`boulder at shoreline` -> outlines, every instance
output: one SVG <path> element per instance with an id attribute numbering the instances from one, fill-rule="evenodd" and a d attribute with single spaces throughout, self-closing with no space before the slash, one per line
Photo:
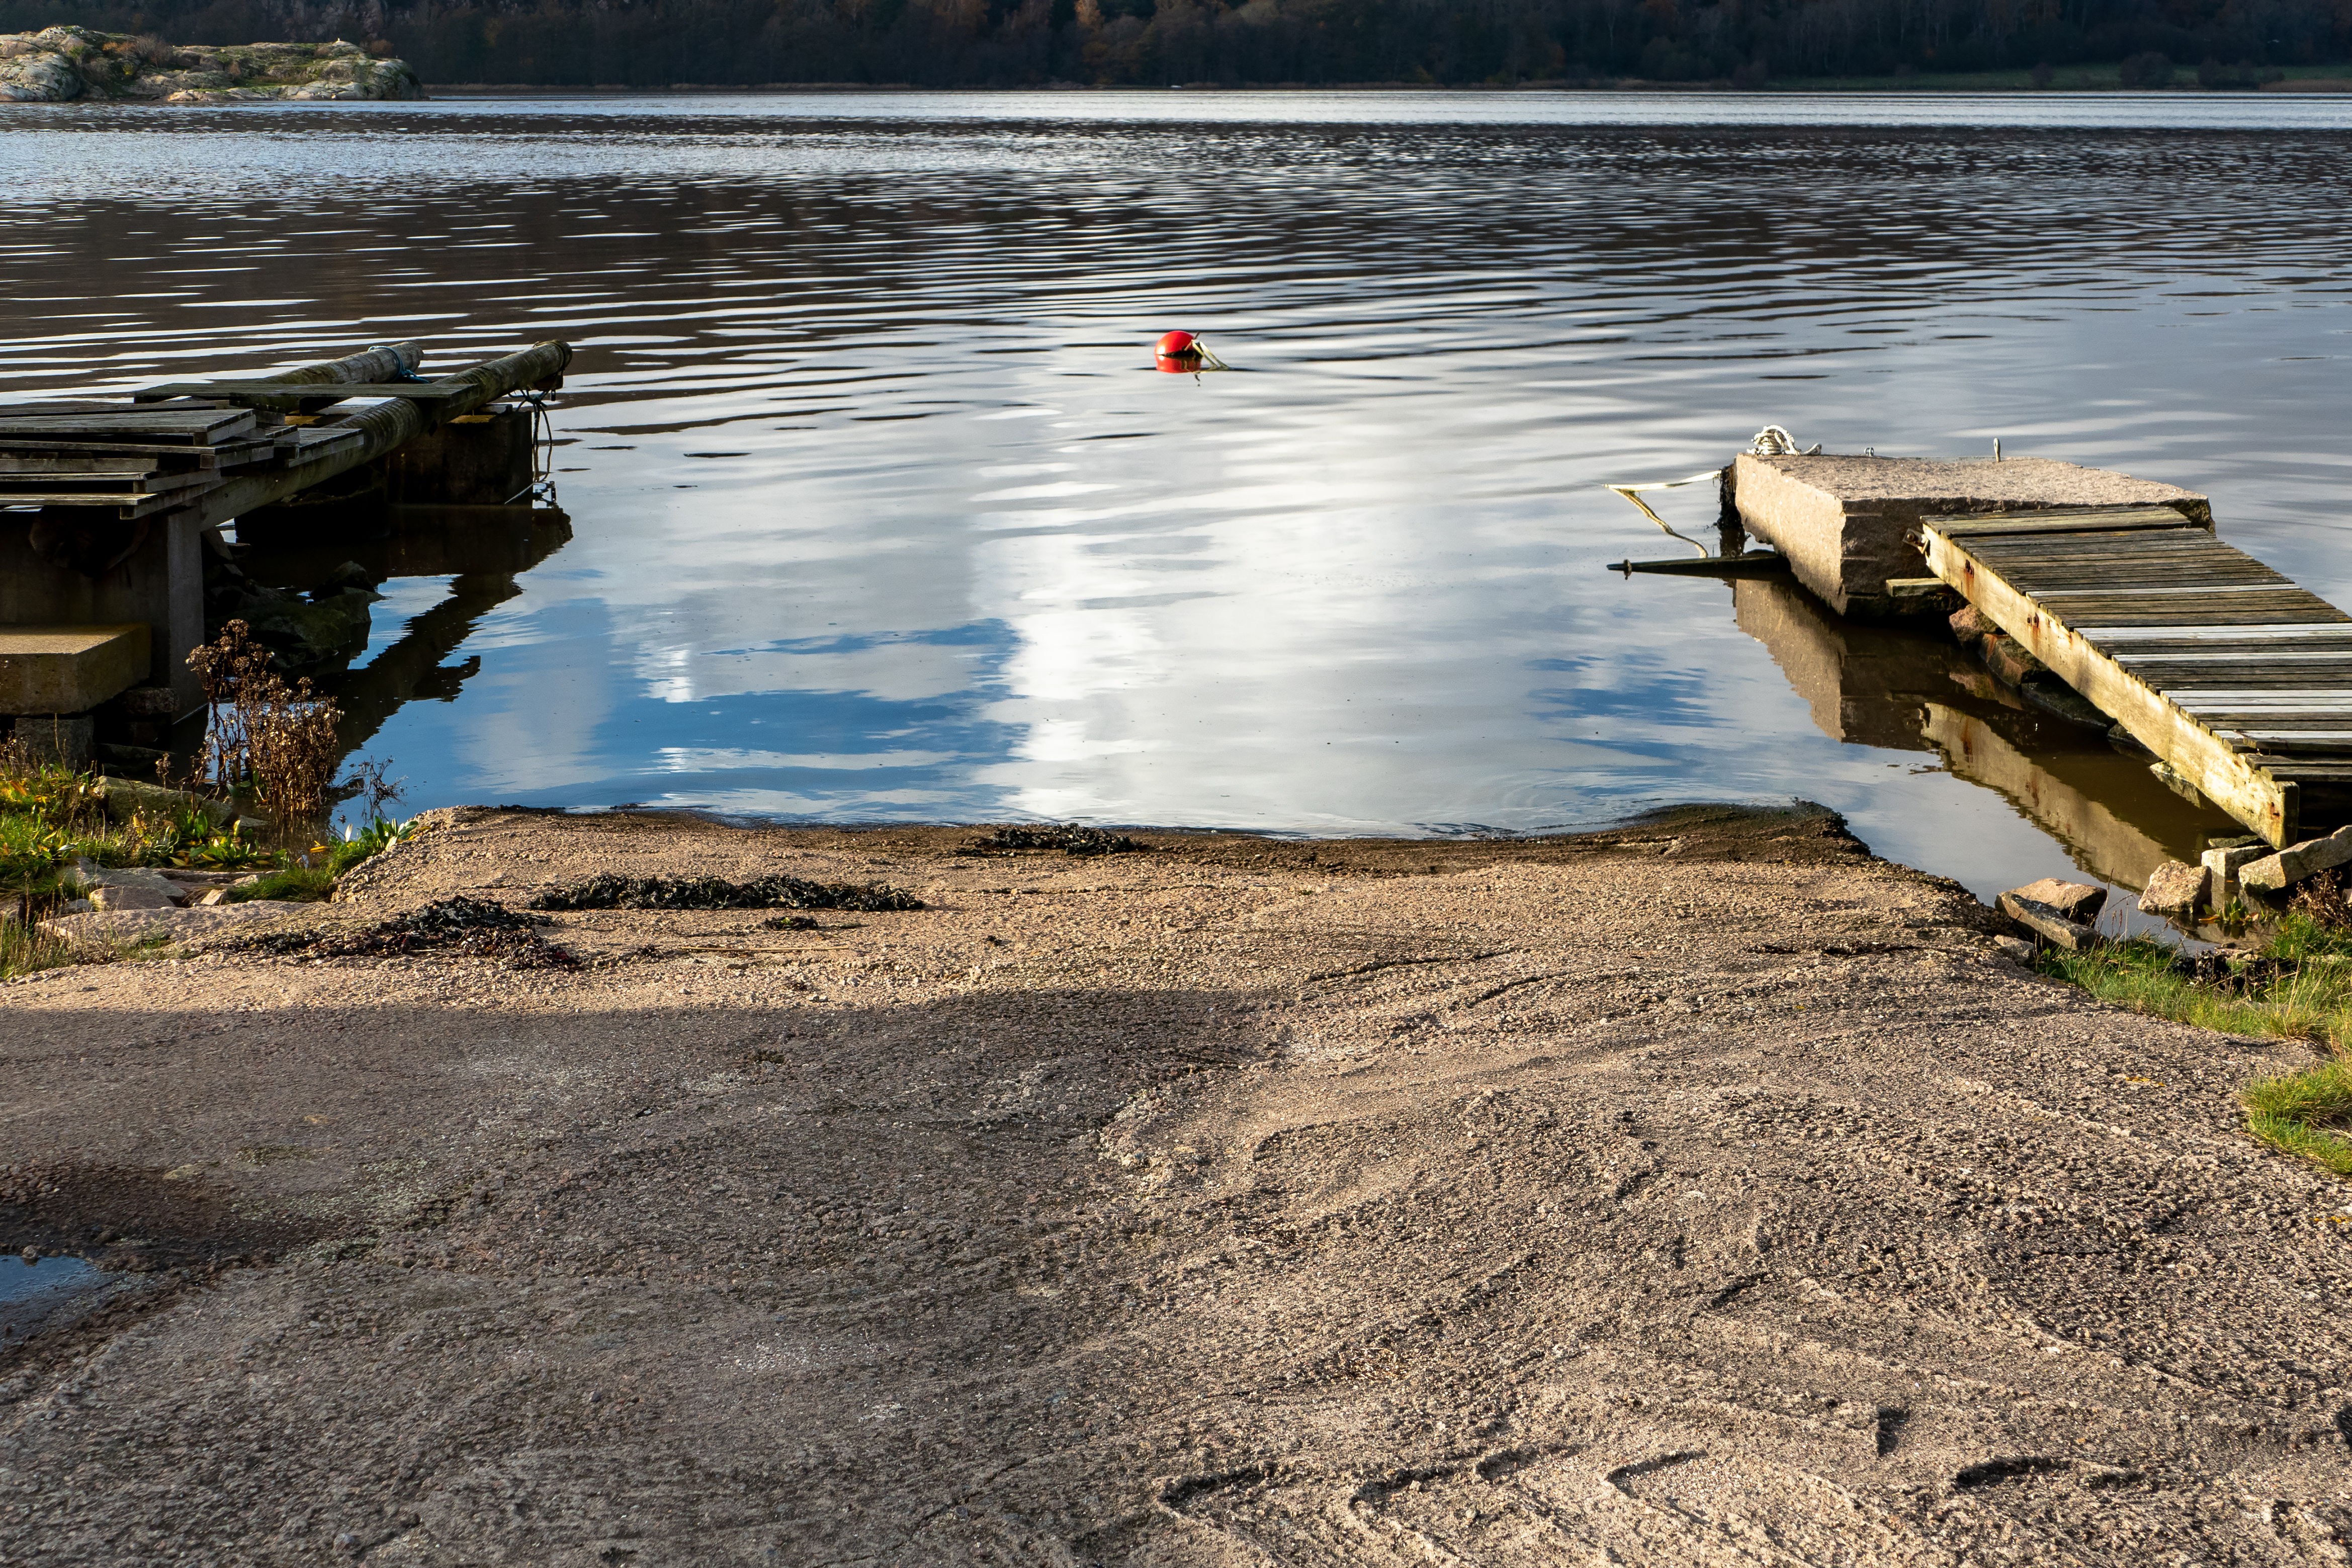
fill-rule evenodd
<path id="1" fill-rule="evenodd" d="M 425 96 L 416 74 L 402 60 L 378 58 L 352 43 L 263 43 L 226 46 L 174 46 L 154 38 L 58 25 L 36 33 L 0 35 L 0 102 L 131 101 L 203 103 L 277 100 L 420 100 Z"/>

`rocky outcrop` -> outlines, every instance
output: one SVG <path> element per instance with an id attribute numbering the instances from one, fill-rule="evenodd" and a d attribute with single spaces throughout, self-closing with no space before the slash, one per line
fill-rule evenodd
<path id="1" fill-rule="evenodd" d="M 228 46 L 173 46 L 157 39 L 61 26 L 29 34 L 0 35 L 0 101 L 47 102 L 111 100 L 203 103 L 288 100 L 415 100 L 425 96 L 416 74 L 401 60 L 377 58 L 361 47 L 340 40 L 324 44 L 270 43 Z"/>

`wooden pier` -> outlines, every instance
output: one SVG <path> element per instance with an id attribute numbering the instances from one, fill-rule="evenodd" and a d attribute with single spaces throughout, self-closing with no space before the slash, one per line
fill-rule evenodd
<path id="1" fill-rule="evenodd" d="M 1923 517 L 1916 538 L 1930 570 L 2157 756 L 2158 766 L 2275 846 L 2297 839 L 2306 806 L 2340 819 L 2352 801 L 2352 617 L 2168 507 L 2125 506 Z"/>
<path id="2" fill-rule="evenodd" d="M 431 380 L 419 375 L 421 344 L 389 345 L 257 379 L 166 383 L 118 401 L 97 399 L 0 405 L 0 716 L 39 717 L 27 734 L 59 737 L 64 753 L 86 752 L 100 703 L 119 720 L 169 723 L 200 706 L 200 691 L 184 658 L 205 637 L 203 558 L 224 525 L 350 486 L 399 489 L 403 460 L 427 452 L 432 474 L 407 473 L 407 500 L 478 501 L 436 481 L 470 465 L 493 477 L 508 472 L 517 437 L 528 472 L 529 411 L 491 417 L 478 411 L 520 391 L 559 388 L 572 352 L 563 342 L 550 342 Z M 320 507 L 303 520 L 306 529 L 348 528 L 348 509 Z M 470 426 L 478 451 L 452 437 Z"/>

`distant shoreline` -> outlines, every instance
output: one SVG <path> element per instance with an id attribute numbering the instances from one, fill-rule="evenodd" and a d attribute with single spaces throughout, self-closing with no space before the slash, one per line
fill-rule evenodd
<path id="1" fill-rule="evenodd" d="M 1754 98 L 1982 96 L 2051 98 L 2126 96 L 2164 99 L 2315 96 L 2352 93 L 2352 76 L 2284 80 L 2257 89 L 2127 88 L 2111 84 L 2039 88 L 1923 77 L 1906 86 L 1876 79 L 1812 80 L 1741 89 L 1718 82 L 1621 81 L 1611 83 L 1528 82 L 1501 85 L 1381 82 L 1334 84 L 1277 83 L 1187 83 L 1159 87 L 1057 82 L 1024 86 L 890 84 L 798 82 L 755 84 L 672 84 L 662 86 L 506 84 L 492 83 L 425 84 L 430 97 L 519 97 L 870 96 L 925 93 L 1034 94 L 1051 92 L 1149 96 L 1176 90 L 1234 95 L 1317 93 L 1440 93 L 1472 96 L 1541 93 L 1590 95 L 1669 94 Z"/>

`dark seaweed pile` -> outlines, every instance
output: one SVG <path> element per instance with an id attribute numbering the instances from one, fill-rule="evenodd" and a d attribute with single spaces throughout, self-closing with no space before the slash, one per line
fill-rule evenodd
<path id="1" fill-rule="evenodd" d="M 958 854 L 975 855 L 1011 851 L 1060 850 L 1074 857 L 1145 851 L 1149 847 L 1128 837 L 1075 824 L 1037 826 L 1013 825 L 995 828 L 987 837 L 972 841 L 958 850 Z"/>
<path id="2" fill-rule="evenodd" d="M 782 909 L 877 911 L 921 910 L 927 907 L 910 893 L 884 884 L 819 883 L 784 876 L 771 876 L 738 883 L 714 878 L 689 879 L 633 878 L 604 873 L 586 881 L 540 895 L 530 902 L 533 910 L 565 910 L 622 909 L 667 910 L 722 910 Z"/>
<path id="3" fill-rule="evenodd" d="M 2226 993 L 2249 994 L 2296 975 L 2300 966 L 2293 961 L 2263 956 L 2245 956 L 2219 950 L 2192 955 L 2176 957 L 2170 966 L 2177 973 L 2196 983 L 2215 987 Z"/>
<path id="4" fill-rule="evenodd" d="M 277 954 L 323 957 L 386 956 L 434 952 L 499 959 L 516 968 L 578 968 L 581 961 L 566 950 L 546 942 L 535 929 L 550 923 L 543 918 L 519 912 L 488 900 L 458 896 L 436 901 L 356 933 L 328 931 L 266 933 L 252 940 L 250 947 Z"/>

